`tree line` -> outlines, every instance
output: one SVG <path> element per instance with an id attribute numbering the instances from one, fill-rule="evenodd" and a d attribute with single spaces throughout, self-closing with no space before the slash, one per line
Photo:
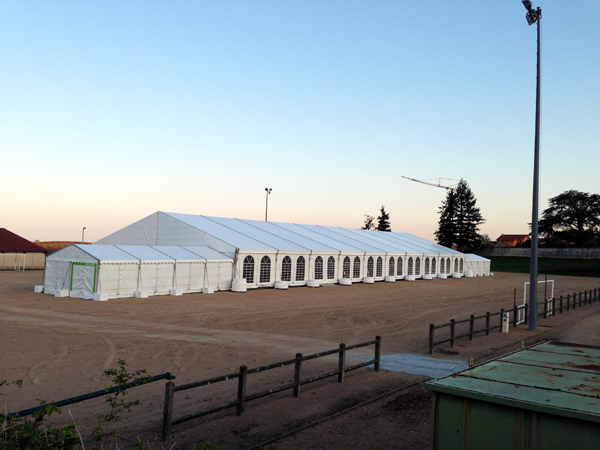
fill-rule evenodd
<path id="1" fill-rule="evenodd" d="M 549 199 L 549 207 L 544 210 L 539 221 L 539 234 L 545 241 L 547 247 L 600 247 L 600 195 L 570 190 Z M 438 229 L 434 232 L 438 244 L 464 252 L 472 252 L 491 244 L 489 236 L 479 234 L 479 226 L 485 222 L 473 193 L 465 180 L 461 180 L 456 187 L 449 190 L 439 210 Z M 370 230 L 391 231 L 390 215 L 382 204 L 378 218 L 366 214 L 362 229 Z"/>

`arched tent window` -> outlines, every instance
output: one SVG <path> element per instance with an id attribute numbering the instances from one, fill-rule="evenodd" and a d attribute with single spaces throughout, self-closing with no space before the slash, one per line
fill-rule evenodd
<path id="1" fill-rule="evenodd" d="M 455 258 L 454 263 L 454 272 L 458 272 L 458 260 L 459 259 Z"/>
<path id="2" fill-rule="evenodd" d="M 327 270 L 327 278 L 330 279 L 334 279 L 335 277 L 335 260 L 333 256 L 328 257 Z"/>
<path id="3" fill-rule="evenodd" d="M 436 264 L 436 257 L 432 258 L 431 271 L 432 274 L 435 275 L 437 273 L 436 270 L 437 269 Z"/>
<path id="4" fill-rule="evenodd" d="M 413 275 L 413 258 L 411 257 L 409 257 L 408 264 L 408 268 L 407 275 Z"/>
<path id="5" fill-rule="evenodd" d="M 446 273 L 449 274 L 450 274 L 451 268 L 451 262 L 450 258 L 447 258 L 446 261 Z"/>
<path id="6" fill-rule="evenodd" d="M 350 264 L 351 266 L 350 258 L 347 256 L 346 256 L 343 261 L 343 278 L 351 278 L 350 273 Z"/>
<path id="7" fill-rule="evenodd" d="M 303 256 L 299 256 L 297 260 L 296 267 L 296 281 L 304 281 L 305 277 L 305 260 Z"/>
<path id="8" fill-rule="evenodd" d="M 372 257 L 369 257 L 367 264 L 367 277 L 373 277 L 374 262 Z"/>
<path id="9" fill-rule="evenodd" d="M 378 257 L 377 262 L 377 275 L 375 276 L 379 277 L 383 276 L 383 259 L 380 257 Z"/>
<path id="10" fill-rule="evenodd" d="M 464 269 L 463 259 L 460 259 L 460 273 L 463 273 Z"/>
<path id="11" fill-rule="evenodd" d="M 291 277 L 292 263 L 291 259 L 289 256 L 285 256 L 282 262 L 282 266 L 281 279 L 283 281 L 291 281 Z"/>
<path id="12" fill-rule="evenodd" d="M 401 257 L 398 257 L 397 272 L 397 276 L 402 276 L 403 274 L 403 261 Z"/>
<path id="13" fill-rule="evenodd" d="M 260 272 L 260 277 L 259 279 L 260 283 L 267 283 L 271 281 L 271 261 L 270 257 L 266 256 L 265 256 L 261 259 Z"/>
<path id="14" fill-rule="evenodd" d="M 323 279 L 323 261 L 322 257 L 318 256 L 315 261 L 315 279 L 319 280 Z"/>
<path id="15" fill-rule="evenodd" d="M 242 275 L 248 284 L 250 284 L 254 283 L 254 258 L 249 255 L 244 259 L 243 264 L 243 271 Z"/>
<path id="16" fill-rule="evenodd" d="M 361 267 L 360 259 L 357 255 L 354 259 L 353 270 L 353 278 L 360 278 L 360 265 Z"/>
<path id="17" fill-rule="evenodd" d="M 444 273 L 445 271 L 445 262 L 444 258 L 441 258 L 440 263 L 440 273 Z"/>
<path id="18" fill-rule="evenodd" d="M 416 258 L 415 267 L 415 275 L 418 276 L 422 273 L 420 273 L 421 265 L 421 261 L 420 257 L 418 257 Z"/>
<path id="19" fill-rule="evenodd" d="M 424 267 L 425 272 L 424 272 L 427 276 L 430 272 L 430 260 L 428 256 L 425 260 L 425 269 Z"/>
<path id="20" fill-rule="evenodd" d="M 389 259 L 389 270 L 388 272 L 389 276 L 394 276 L 395 272 L 395 269 L 394 264 L 395 266 L 395 261 L 393 257 Z"/>

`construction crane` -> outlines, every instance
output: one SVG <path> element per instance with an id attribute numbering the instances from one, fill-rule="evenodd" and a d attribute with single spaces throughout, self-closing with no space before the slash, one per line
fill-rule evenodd
<path id="1" fill-rule="evenodd" d="M 421 183 L 429 185 L 436 187 L 443 188 L 447 190 L 450 190 L 454 188 L 458 183 L 456 183 L 450 186 L 445 186 L 441 184 L 442 179 L 443 180 L 454 181 L 458 181 L 458 180 L 439 178 L 435 178 L 432 180 L 438 180 L 437 184 L 433 183 L 423 180 L 419 180 L 411 178 L 404 176 L 402 176 L 402 178 Z"/>

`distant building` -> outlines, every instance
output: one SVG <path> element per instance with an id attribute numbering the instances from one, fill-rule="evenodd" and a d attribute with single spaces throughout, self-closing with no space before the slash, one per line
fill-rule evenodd
<path id="1" fill-rule="evenodd" d="M 43 269 L 45 264 L 45 257 L 47 253 L 45 249 L 31 242 L 4 228 L 0 228 L 0 270 L 11 269 Z"/>
<path id="2" fill-rule="evenodd" d="M 49 255 L 70 245 L 75 244 L 79 244 L 82 242 L 76 241 L 37 241 L 37 240 L 33 242 L 46 250 L 48 255 Z M 82 244 L 91 244 L 91 242 L 86 242 Z"/>
<path id="3" fill-rule="evenodd" d="M 496 242 L 500 245 L 510 247 L 514 247 L 519 246 L 526 242 L 530 240 L 529 235 L 525 234 L 503 234 L 497 238 Z"/>

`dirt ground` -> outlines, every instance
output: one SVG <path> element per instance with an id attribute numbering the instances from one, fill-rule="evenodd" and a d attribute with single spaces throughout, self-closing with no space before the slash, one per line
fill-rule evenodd
<path id="1" fill-rule="evenodd" d="M 250 368 L 294 358 L 296 353 L 308 354 L 374 339 L 377 334 L 382 337 L 382 354 L 411 353 L 427 355 L 428 325 L 511 308 L 515 287 L 520 298 L 529 275 L 497 273 L 490 277 L 323 287 L 317 289 L 295 288 L 284 291 L 269 289 L 241 293 L 189 294 L 179 297 L 163 296 L 140 299 L 117 299 L 102 303 L 33 293 L 33 286 L 41 283 L 42 271 L 19 272 L 0 271 L 0 380 L 23 380 L 23 387 L 7 386 L 0 388 L 0 409 L 10 412 L 37 405 L 36 399 L 58 400 L 109 387 L 111 381 L 101 375 L 108 368 L 114 368 L 119 359 L 125 360 L 130 370 L 147 369 L 149 374 L 174 373 L 177 385 L 234 372 L 243 364 Z M 235 417 L 230 410 L 175 426 L 172 440 L 165 448 L 190 449 L 207 439 L 222 449 L 249 449 L 382 394 L 425 378 L 408 374 L 362 369 L 349 373 L 342 385 L 331 378 L 304 386 L 299 400 L 292 397 L 289 391 L 250 402 L 243 417 Z M 274 442 L 279 449 L 392 448 L 429 448 L 430 436 L 428 393 L 418 384 Z M 600 302 L 540 321 L 535 333 L 521 326 L 507 334 L 495 332 L 489 337 L 476 337 L 473 342 L 459 341 L 453 352 L 436 352 L 433 357 L 480 362 L 512 350 L 523 340 L 530 343 L 549 338 L 600 345 Z M 164 390 L 163 380 L 130 390 L 130 399 L 141 399 L 144 404 L 119 423 L 119 433 L 130 439 L 138 437 L 151 440 L 160 435 Z M 236 399 L 237 381 L 230 381 L 179 393 L 175 397 L 175 416 L 179 416 Z M 60 420 L 66 423 L 73 418 L 83 430 L 97 426 L 96 416 L 108 409 L 102 398 L 64 407 Z M 291 382 L 293 365 L 249 377 L 247 395 Z M 600 279 L 565 277 L 554 277 L 556 296 L 600 287 Z M 304 363 L 305 377 L 337 369 L 337 355 Z M 347 365 L 360 362 L 352 356 L 372 356 L 372 346 L 349 353 Z"/>

